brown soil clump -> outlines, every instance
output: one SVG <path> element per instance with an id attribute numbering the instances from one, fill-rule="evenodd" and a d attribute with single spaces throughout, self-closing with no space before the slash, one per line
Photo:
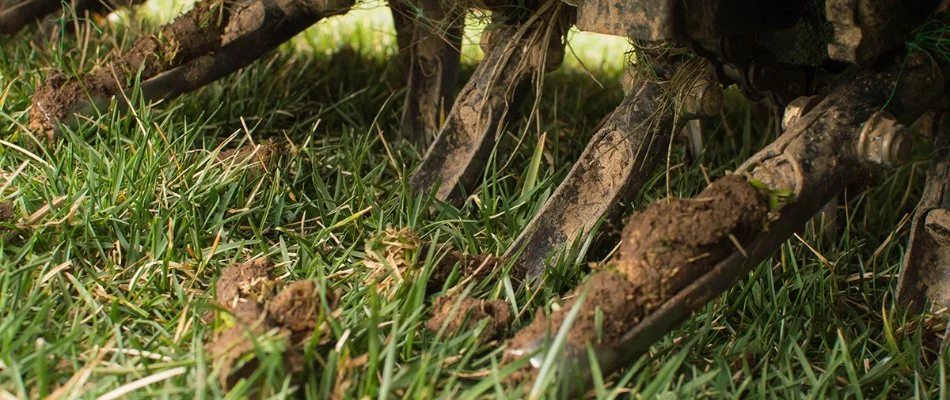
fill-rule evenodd
<path id="1" fill-rule="evenodd" d="M 363 280 L 366 285 L 376 285 L 377 289 L 391 298 L 396 292 L 397 284 L 407 280 L 415 279 L 426 263 L 426 257 L 432 244 L 419 239 L 417 235 L 406 228 L 398 230 L 388 226 L 385 231 L 367 241 L 365 248 L 366 258 L 362 261 L 365 266 L 373 271 Z M 432 294 L 441 290 L 452 275 L 454 269 L 458 264 L 457 282 L 470 282 L 485 279 L 496 269 L 506 264 L 505 259 L 487 255 L 470 255 L 454 250 L 449 250 L 434 265 L 426 285 L 426 294 Z"/>
<path id="2" fill-rule="evenodd" d="M 680 199 L 655 203 L 643 211 L 632 215 L 623 233 L 623 240 L 617 254 L 609 263 L 609 269 L 593 275 L 577 292 L 587 291 L 587 297 L 568 335 L 568 342 L 581 348 L 588 342 L 595 344 L 610 343 L 617 340 L 627 331 L 664 302 L 734 252 L 743 250 L 739 247 L 763 229 L 767 221 L 768 208 L 764 196 L 741 177 L 730 174 L 718 180 L 693 199 Z M 559 311 L 547 317 L 538 318 L 512 340 L 512 348 L 526 348 L 536 339 L 552 335 L 563 323 L 568 313 L 577 301 L 576 297 L 567 302 Z M 599 331 L 595 319 L 599 309 L 602 317 Z"/>
<path id="3" fill-rule="evenodd" d="M 271 297 L 276 286 L 273 275 L 273 265 L 268 259 L 258 259 L 241 264 L 233 264 L 221 271 L 221 276 L 217 284 L 217 301 L 223 308 L 232 309 L 240 302 L 251 301 L 262 302 Z"/>
<path id="4" fill-rule="evenodd" d="M 173 67 L 216 49 L 220 46 L 220 36 L 227 22 L 229 14 L 223 0 L 207 0 L 199 3 L 191 10 L 162 27 L 158 35 L 147 35 L 137 39 L 130 50 L 124 54 L 115 56 L 105 65 L 98 67 L 88 75 L 80 79 L 72 78 L 61 72 L 57 71 L 49 75 L 45 83 L 34 93 L 30 115 L 30 129 L 53 137 L 56 124 L 75 112 L 82 112 L 86 100 L 103 101 L 118 93 L 128 80 L 140 73 L 141 80 L 149 79 Z"/>
<path id="5" fill-rule="evenodd" d="M 217 286 L 217 301 L 236 322 L 230 326 L 226 325 L 205 347 L 211 357 L 219 367 L 219 380 L 222 386 L 228 388 L 253 372 L 259 365 L 255 359 L 238 366 L 244 355 L 254 352 L 254 337 L 271 334 L 289 341 L 282 355 L 288 372 L 295 373 L 303 370 L 304 362 L 300 351 L 309 336 L 320 334 L 322 327 L 317 324 L 321 314 L 321 300 L 319 288 L 314 280 L 305 280 L 292 282 L 279 291 L 275 290 L 282 284 L 273 277 L 273 264 L 265 258 L 241 264 L 233 264 L 223 270 Z M 327 299 L 334 307 L 336 297 L 333 293 L 326 293 Z"/>
<path id="6" fill-rule="evenodd" d="M 14 207 L 12 203 L 8 201 L 0 202 L 0 222 L 5 222 L 12 221 L 16 215 Z"/>
<path id="7" fill-rule="evenodd" d="M 617 255 L 612 263 L 635 286 L 647 288 L 642 295 L 656 297 L 637 300 L 644 304 L 652 305 L 665 300 L 709 270 L 717 263 L 736 251 L 745 251 L 739 246 L 764 228 L 769 208 L 762 193 L 739 176 L 727 175 L 711 185 L 694 199 L 684 199 L 655 204 L 644 211 L 633 216 L 624 230 L 622 242 Z"/>
<path id="8" fill-rule="evenodd" d="M 224 163 L 228 163 L 233 160 L 236 163 L 247 163 L 250 169 L 256 171 L 267 170 L 276 163 L 279 158 L 283 155 L 283 150 L 277 141 L 269 140 L 256 145 L 248 144 L 243 146 L 222 151 L 218 154 L 217 161 Z"/>
<path id="9" fill-rule="evenodd" d="M 507 304 L 502 300 L 496 300 L 488 301 L 469 297 L 446 296 L 437 298 L 433 307 L 433 314 L 427 323 L 426 328 L 435 334 L 446 324 L 446 334 L 453 335 L 465 330 L 470 330 L 486 319 L 489 321 L 482 335 L 490 340 L 500 338 L 504 333 L 511 317 L 511 312 Z M 458 304 L 455 314 L 452 316 L 452 309 Z"/>
<path id="10" fill-rule="evenodd" d="M 496 269 L 502 267 L 507 263 L 506 259 L 489 255 L 471 255 L 453 250 L 444 255 L 433 268 L 427 284 L 427 293 L 434 293 L 440 290 L 451 276 L 454 269 L 458 264 L 458 269 L 457 276 L 460 278 L 459 283 L 467 279 L 470 281 L 478 281 L 486 278 Z"/>
<path id="11" fill-rule="evenodd" d="M 275 296 L 271 301 L 268 308 L 269 315 L 274 319 L 276 323 L 296 333 L 315 329 L 320 303 L 319 293 L 314 280 L 305 280 L 291 283 Z"/>

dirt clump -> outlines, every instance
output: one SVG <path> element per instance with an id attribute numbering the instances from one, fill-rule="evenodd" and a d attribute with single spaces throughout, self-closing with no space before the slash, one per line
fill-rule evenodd
<path id="1" fill-rule="evenodd" d="M 693 199 L 677 199 L 653 204 L 643 211 L 633 214 L 624 230 L 619 250 L 603 270 L 592 275 L 590 279 L 576 290 L 577 295 L 552 315 L 538 318 L 515 336 L 511 343 L 512 348 L 524 348 L 540 338 L 551 337 L 563 323 L 568 313 L 578 300 L 580 293 L 587 291 L 586 299 L 568 334 L 568 343 L 581 348 L 587 343 L 608 344 L 620 339 L 622 335 L 671 297 L 734 252 L 744 252 L 741 246 L 762 230 L 767 222 L 768 208 L 764 195 L 740 176 L 728 175 L 715 182 Z"/>
<path id="2" fill-rule="evenodd" d="M 370 271 L 363 279 L 364 285 L 374 285 L 377 291 L 385 295 L 387 299 L 392 299 L 404 282 L 412 282 L 416 277 L 420 269 L 416 260 L 418 252 L 422 251 L 422 244 L 418 236 L 408 228 L 397 229 L 387 225 L 385 230 L 375 235 L 366 241 L 364 248 L 365 256 L 361 264 Z"/>
<path id="3" fill-rule="evenodd" d="M 668 298 L 709 270 L 717 263 L 736 251 L 744 252 L 740 245 L 764 228 L 768 212 L 768 205 L 762 193 L 738 175 L 727 175 L 711 185 L 694 199 L 682 199 L 656 204 L 633 216 L 624 230 L 622 243 L 612 264 L 635 286 L 647 288 L 642 295 L 657 297 L 655 299 L 645 298 L 637 301 L 649 303 Z"/>
<path id="4" fill-rule="evenodd" d="M 6 201 L 2 201 L 0 204 L 0 222 L 7 222 L 11 221 L 15 218 L 16 214 L 14 207 L 12 202 Z"/>
<path id="5" fill-rule="evenodd" d="M 229 310 L 234 308 L 239 303 L 248 301 L 263 302 L 272 296 L 277 284 L 273 275 L 273 265 L 269 260 L 262 258 L 239 264 L 232 264 L 228 267 L 223 269 L 217 285 L 217 291 L 216 298 L 218 303 Z"/>
<path id="6" fill-rule="evenodd" d="M 478 254 L 480 255 L 471 255 L 455 250 L 450 250 L 434 265 L 427 284 L 427 293 L 434 293 L 440 290 L 451 277 L 457 265 L 458 267 L 457 275 L 459 278 L 458 282 L 469 281 L 477 281 L 487 278 L 494 270 L 503 266 L 507 263 L 506 259 L 490 255 Z"/>
<path id="7" fill-rule="evenodd" d="M 314 329 L 317 322 L 316 318 L 320 304 L 319 294 L 314 280 L 304 280 L 291 283 L 276 295 L 269 304 L 268 313 L 274 319 L 276 323 L 294 332 L 301 332 Z"/>
<path id="8" fill-rule="evenodd" d="M 34 93 L 30 113 L 30 129 L 45 134 L 50 138 L 54 138 L 56 124 L 66 119 L 71 113 L 82 112 L 94 105 L 102 106 L 112 96 L 118 94 L 127 82 L 138 75 L 143 82 L 171 68 L 216 49 L 220 46 L 220 36 L 227 24 L 229 13 L 223 0 L 206 0 L 200 2 L 191 10 L 162 27 L 158 35 L 145 35 L 135 40 L 131 48 L 123 54 L 116 54 L 105 64 L 98 67 L 82 78 L 71 77 L 60 71 L 54 71 Z"/>
<path id="9" fill-rule="evenodd" d="M 310 336 L 323 334 L 323 326 L 318 326 L 322 311 L 320 289 L 314 280 L 295 281 L 285 285 L 274 277 L 272 263 L 264 258 L 240 264 L 233 264 L 222 270 L 217 287 L 216 300 L 225 312 L 218 320 L 222 321 L 221 328 L 204 347 L 219 369 L 219 383 L 227 389 L 255 371 L 259 364 L 255 358 L 241 362 L 256 350 L 254 338 L 268 336 L 285 341 L 281 355 L 288 373 L 296 373 L 303 370 L 305 361 L 302 356 L 302 349 Z M 325 293 L 330 306 L 335 308 L 336 297 L 335 293 Z"/>
<path id="10" fill-rule="evenodd" d="M 483 300 L 470 297 L 452 296 L 444 296 L 437 298 L 433 306 L 433 313 L 426 324 L 426 328 L 435 334 L 445 325 L 447 335 L 453 335 L 466 330 L 470 330 L 486 319 L 489 321 L 481 335 L 490 340 L 500 338 L 504 333 L 512 315 L 507 303 L 502 300 Z M 451 311 L 456 308 L 454 315 Z"/>
<path id="11" fill-rule="evenodd" d="M 366 256 L 363 261 L 363 265 L 371 270 L 364 280 L 364 284 L 377 286 L 377 290 L 391 298 L 396 292 L 400 283 L 416 279 L 426 263 L 430 248 L 434 244 L 419 239 L 418 235 L 407 228 L 397 229 L 388 226 L 385 231 L 368 240 L 364 249 Z M 458 283 L 477 281 L 487 278 L 494 270 L 506 264 L 506 259 L 488 255 L 471 255 L 455 250 L 450 249 L 435 261 L 426 284 L 426 294 L 433 294 L 442 289 L 448 280 L 453 277 L 453 271 L 459 266 L 455 276 Z"/>
<path id="12" fill-rule="evenodd" d="M 268 140 L 259 144 L 248 144 L 235 148 L 224 150 L 219 153 L 216 160 L 223 163 L 246 163 L 252 171 L 266 171 L 274 165 L 284 153 L 283 149 L 277 141 L 272 140 Z"/>

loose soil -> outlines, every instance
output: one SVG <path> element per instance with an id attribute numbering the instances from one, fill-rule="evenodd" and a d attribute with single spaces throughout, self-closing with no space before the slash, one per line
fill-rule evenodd
<path id="1" fill-rule="evenodd" d="M 507 303 L 502 300 L 483 300 L 469 297 L 451 296 L 438 297 L 433 306 L 433 313 L 426 325 L 427 329 L 434 333 L 438 332 L 446 324 L 446 332 L 449 336 L 464 331 L 471 330 L 484 320 L 489 320 L 481 336 L 490 340 L 500 338 L 504 333 L 511 317 L 511 312 Z M 458 304 L 455 314 L 452 316 L 452 309 Z"/>
<path id="2" fill-rule="evenodd" d="M 219 380 L 222 386 L 228 388 L 253 372 L 258 365 L 255 359 L 238 366 L 243 356 L 254 351 L 254 342 L 251 338 L 275 332 L 289 341 L 282 356 L 288 372 L 295 373 L 303 370 L 305 360 L 302 356 L 302 347 L 310 335 L 318 334 L 318 320 L 321 314 L 321 299 L 319 288 L 313 280 L 303 280 L 290 283 L 278 291 L 282 283 L 274 278 L 272 263 L 264 258 L 240 264 L 233 264 L 222 270 L 217 287 L 217 303 L 237 322 L 218 333 L 206 344 L 206 350 L 219 368 Z M 326 293 L 327 299 L 333 308 L 337 300 L 334 293 Z"/>
<path id="3" fill-rule="evenodd" d="M 14 207 L 12 203 L 8 201 L 0 202 L 0 222 L 5 222 L 12 221 L 15 217 L 15 211 Z"/>
<path id="4" fill-rule="evenodd" d="M 622 335 L 660 305 L 731 254 L 741 250 L 736 247 L 747 241 L 762 230 L 767 222 L 768 207 L 764 196 L 740 176 L 729 175 L 718 180 L 693 199 L 678 199 L 653 204 L 645 210 L 632 215 L 623 233 L 623 240 L 617 254 L 609 263 L 605 270 L 594 274 L 577 292 L 587 291 L 586 303 L 580 311 L 568 335 L 568 342 L 581 348 L 587 343 L 608 344 L 620 339 Z M 540 317 L 516 335 L 511 342 L 512 349 L 525 347 L 544 335 L 550 335 L 560 327 L 579 297 L 573 297 L 557 312 L 547 317 Z M 602 317 L 599 331 L 595 319 L 599 309 Z"/>
<path id="5" fill-rule="evenodd" d="M 81 79 L 70 77 L 59 70 L 51 73 L 45 82 L 33 95 L 30 116 L 30 129 L 54 137 L 56 124 L 64 120 L 70 113 L 83 111 L 88 105 L 87 100 L 104 101 L 116 94 L 127 81 L 139 74 L 143 81 L 203 54 L 213 51 L 220 46 L 220 37 L 227 23 L 229 14 L 223 0 L 206 0 L 200 2 L 191 10 L 162 27 L 158 35 L 146 35 L 137 39 L 130 50 L 120 55 L 116 55 L 106 64 L 97 68 Z"/>
<path id="6" fill-rule="evenodd" d="M 218 154 L 217 161 L 224 163 L 229 163 L 233 160 L 234 163 L 247 163 L 250 169 L 254 171 L 265 171 L 275 164 L 284 153 L 283 149 L 277 141 L 273 140 L 268 140 L 257 145 L 249 144 L 243 146 L 222 151 Z"/>

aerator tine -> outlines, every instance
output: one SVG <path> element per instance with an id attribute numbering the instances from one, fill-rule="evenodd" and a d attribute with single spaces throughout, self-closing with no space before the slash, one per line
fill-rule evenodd
<path id="1" fill-rule="evenodd" d="M 674 89 L 652 77 L 642 76 L 593 137 L 563 182 L 509 248 L 506 257 L 517 257 L 517 266 L 525 271 L 529 280 L 535 280 L 543 275 L 547 263 L 555 254 L 580 236 L 584 242 L 599 218 L 617 218 L 623 204 L 634 196 L 666 158 L 674 133 L 680 132 L 688 121 L 718 113 L 722 103 L 722 87 L 709 76 L 704 77 L 703 72 L 709 72 L 704 62 L 693 59 L 688 66 L 674 60 L 664 67 L 664 79 L 669 79 L 678 73 L 682 76 L 698 74 L 699 78 L 690 80 L 678 99 Z"/>
<path id="2" fill-rule="evenodd" d="M 204 0 L 196 5 L 193 9 L 162 28 L 161 35 L 139 37 L 131 50 L 85 77 L 78 80 L 61 77 L 49 80 L 34 96 L 31 114 L 31 128 L 52 135 L 59 122 L 72 122 L 68 117 L 75 113 L 83 114 L 107 105 L 111 97 L 125 90 L 126 82 L 137 74 L 142 81 L 142 92 L 148 101 L 169 98 L 200 87 L 247 65 L 322 18 L 345 12 L 352 6 L 353 0 L 313 3 L 303 0 L 254 0 L 236 4 L 219 0 Z"/>
<path id="3" fill-rule="evenodd" d="M 526 18 L 520 15 L 514 16 L 498 11 L 493 11 L 493 17 L 500 26 L 486 31 L 482 39 L 483 46 L 487 42 L 485 59 L 481 62 L 468 82 L 460 92 L 433 144 L 429 147 L 421 164 L 409 179 L 414 192 L 426 192 L 437 184 L 436 199 L 460 201 L 463 192 L 472 188 L 483 169 L 506 120 L 513 115 L 526 96 L 526 85 L 532 75 L 559 67 L 564 55 L 563 36 L 573 21 L 573 8 L 555 0 L 547 0 Z"/>
<path id="4" fill-rule="evenodd" d="M 950 112 L 945 110 L 939 115 L 935 132 L 935 148 L 922 197 L 914 214 L 909 243 L 898 283 L 897 300 L 901 304 L 919 312 L 925 310 L 929 303 L 932 308 L 950 307 Z"/>
<path id="5" fill-rule="evenodd" d="M 119 0 L 115 1 L 103 0 L 74 0 L 68 1 L 68 8 L 63 10 L 63 0 L 0 0 L 0 37 L 13 35 L 31 24 L 39 22 L 44 23 L 49 22 L 58 10 L 60 16 L 67 18 L 74 16 L 81 18 L 87 16 L 97 15 L 104 16 L 118 9 L 142 3 L 145 0 Z"/>

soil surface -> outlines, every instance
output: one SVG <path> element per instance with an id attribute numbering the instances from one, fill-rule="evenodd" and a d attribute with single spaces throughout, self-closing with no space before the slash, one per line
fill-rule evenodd
<path id="1" fill-rule="evenodd" d="M 646 209 L 631 216 L 623 234 L 623 239 L 618 252 L 604 271 L 596 273 L 577 290 L 577 294 L 587 290 L 586 300 L 568 335 L 568 342 L 581 348 L 586 343 L 601 344 L 614 342 L 656 308 L 729 255 L 739 250 L 738 246 L 745 243 L 764 228 L 767 221 L 768 207 L 763 195 L 739 176 L 729 175 L 718 180 L 693 199 L 680 199 L 655 203 Z M 516 335 L 511 344 L 512 348 L 529 347 L 536 340 L 550 335 L 560 327 L 579 296 L 575 296 L 558 311 L 547 317 L 540 317 Z M 597 329 L 597 309 L 601 312 L 601 327 Z"/>
<path id="2" fill-rule="evenodd" d="M 103 102 L 119 92 L 126 82 L 140 73 L 141 80 L 147 80 L 173 67 L 216 49 L 220 46 L 220 37 L 226 25 L 229 14 L 223 0 L 206 0 L 200 2 L 191 10 L 162 27 L 158 35 L 145 35 L 136 40 L 129 51 L 115 56 L 106 64 L 95 69 L 88 75 L 79 79 L 71 77 L 60 71 L 52 72 L 41 87 L 34 93 L 30 113 L 30 129 L 44 134 L 53 139 L 56 125 L 75 112 L 81 112 L 95 102 Z"/>
<path id="3" fill-rule="evenodd" d="M 433 313 L 426 325 L 427 329 L 434 333 L 438 332 L 446 324 L 446 333 L 451 336 L 461 331 L 470 330 L 486 319 L 489 320 L 481 336 L 490 340 L 500 338 L 504 333 L 511 317 L 511 312 L 507 303 L 502 300 L 483 300 L 469 297 L 451 296 L 445 296 L 437 298 L 433 306 Z M 452 309 L 458 304 L 455 314 L 452 316 Z"/>
<path id="4" fill-rule="evenodd" d="M 287 369 L 291 373 L 302 371 L 306 361 L 302 356 L 302 348 L 308 337 L 318 333 L 318 320 L 321 314 L 321 300 L 319 288 L 313 280 L 295 281 L 277 290 L 283 284 L 274 278 L 272 263 L 264 258 L 240 264 L 233 264 L 222 270 L 217 287 L 216 301 L 236 322 L 219 332 L 206 344 L 206 350 L 219 368 L 219 381 L 223 387 L 231 387 L 256 369 L 258 364 L 256 360 L 240 363 L 241 358 L 255 350 L 252 338 L 270 333 L 286 338 L 289 342 L 282 356 Z M 327 299 L 333 306 L 337 297 L 332 293 L 326 293 Z"/>

